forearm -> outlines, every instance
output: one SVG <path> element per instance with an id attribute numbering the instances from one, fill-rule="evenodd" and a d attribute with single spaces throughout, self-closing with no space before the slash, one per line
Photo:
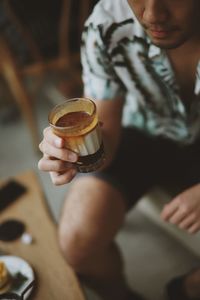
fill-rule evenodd
<path id="1" fill-rule="evenodd" d="M 115 157 L 116 153 L 118 149 L 121 137 L 121 130 L 120 128 L 117 134 L 118 135 L 113 136 L 113 135 L 111 132 L 107 131 L 106 130 L 102 128 L 102 134 L 104 147 L 105 155 L 105 160 L 103 165 L 101 169 L 103 169 L 109 166 Z"/>
<path id="2" fill-rule="evenodd" d="M 105 161 L 102 167 L 103 170 L 106 167 L 111 163 L 114 158 L 120 142 L 121 136 L 121 121 L 122 111 L 124 100 L 120 98 L 114 100 L 96 101 L 95 102 L 97 106 L 97 109 L 99 120 L 102 124 L 101 129 L 103 141 L 105 152 Z"/>

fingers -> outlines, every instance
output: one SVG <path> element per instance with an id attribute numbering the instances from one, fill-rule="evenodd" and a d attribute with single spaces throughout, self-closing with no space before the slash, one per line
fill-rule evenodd
<path id="1" fill-rule="evenodd" d="M 38 168 L 43 171 L 49 172 L 53 184 L 56 185 L 62 185 L 68 183 L 73 179 L 77 172 L 76 167 L 71 163 L 60 160 L 54 159 L 53 160 L 47 156 L 44 156 L 38 163 Z"/>
<path id="2" fill-rule="evenodd" d="M 38 168 L 43 171 L 48 172 L 60 172 L 67 171 L 69 169 L 74 167 L 75 166 L 71 163 L 65 161 L 54 159 L 49 158 L 51 157 L 45 156 L 43 158 L 39 160 L 38 164 Z"/>
<path id="3" fill-rule="evenodd" d="M 200 227 L 200 223 L 198 222 L 197 222 L 191 226 L 190 227 L 187 231 L 189 232 L 187 233 L 193 234 L 197 233 L 199 231 Z"/>
<path id="4" fill-rule="evenodd" d="M 193 234 L 199 231 L 200 227 L 200 221 L 199 219 L 195 213 L 191 213 L 188 217 L 183 220 L 179 225 L 179 228 L 182 229 L 186 230 L 188 233 Z"/>
<path id="5" fill-rule="evenodd" d="M 61 173 L 57 172 L 50 172 L 50 176 L 53 183 L 53 184 L 59 186 L 57 185 L 62 185 L 68 183 L 73 179 L 77 172 L 76 169 L 72 169 L 68 170 L 68 172 Z"/>
<path id="6" fill-rule="evenodd" d="M 186 230 L 188 233 L 193 234 L 199 231 L 200 229 L 200 219 L 196 213 L 188 206 L 182 203 L 180 203 L 180 199 L 178 198 L 176 199 L 175 199 L 165 206 L 161 214 L 161 218 L 165 221 L 166 221 L 174 225 L 176 225 L 181 229 Z"/>
<path id="7" fill-rule="evenodd" d="M 45 171 L 50 173 L 51 181 L 52 179 L 53 184 L 57 185 L 61 185 L 70 182 L 77 173 L 76 167 L 74 163 L 78 160 L 78 155 L 70 150 L 65 148 L 65 140 L 55 135 L 50 127 L 49 127 L 44 130 L 44 137 L 42 141 L 39 146 L 40 151 L 43 153 L 43 157 L 38 161 L 38 167 L 41 171 Z"/>
<path id="8" fill-rule="evenodd" d="M 165 206 L 161 214 L 161 216 L 163 220 L 171 223 L 177 225 L 180 229 L 184 229 L 185 230 L 189 233 L 195 233 L 200 230 L 200 184 L 195 184 L 197 185 L 192 186 L 185 190 L 173 199 L 170 203 Z"/>
<path id="9" fill-rule="evenodd" d="M 60 148 L 64 147 L 64 140 L 60 137 L 56 135 L 55 135 L 51 128 L 52 127 L 48 127 L 44 129 L 43 134 L 45 141 L 49 144 L 50 144 L 55 147 Z"/>
<path id="10" fill-rule="evenodd" d="M 193 226 L 196 222 L 196 218 L 195 214 L 192 214 L 190 215 L 180 222 L 179 227 L 182 229 L 188 230 L 189 228 Z"/>
<path id="11" fill-rule="evenodd" d="M 42 152 L 44 156 L 48 156 L 49 157 L 71 162 L 76 162 L 78 158 L 78 155 L 74 152 L 69 150 L 64 147 L 65 146 L 65 142 L 62 138 L 55 135 L 50 127 L 48 127 L 43 131 L 44 137 L 42 141 L 39 146 L 40 151 Z"/>
<path id="12" fill-rule="evenodd" d="M 179 207 L 177 201 L 173 200 L 175 201 L 170 202 L 170 203 L 165 205 L 164 208 L 161 213 L 161 218 L 165 221 L 169 221 L 176 212 L 177 211 Z"/>
<path id="13" fill-rule="evenodd" d="M 78 158 L 77 154 L 65 148 L 57 148 L 53 145 L 48 143 L 44 140 L 40 143 L 39 147 L 40 151 L 45 155 L 47 156 L 56 158 L 64 161 L 75 162 L 76 162 Z"/>
<path id="14" fill-rule="evenodd" d="M 189 212 L 185 207 L 179 207 L 177 206 L 175 210 L 174 208 L 174 212 L 173 212 L 169 215 L 168 216 L 166 220 L 173 224 L 177 224 L 177 225 L 188 216 Z"/>

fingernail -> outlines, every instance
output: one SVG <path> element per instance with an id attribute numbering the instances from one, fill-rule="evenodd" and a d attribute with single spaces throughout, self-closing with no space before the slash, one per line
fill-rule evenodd
<path id="1" fill-rule="evenodd" d="M 76 154 L 72 152 L 71 151 L 68 155 L 68 159 L 72 162 L 76 162 L 77 160 L 77 154 Z"/>
<path id="2" fill-rule="evenodd" d="M 60 148 L 62 145 L 62 140 L 60 138 L 56 138 L 58 139 L 55 139 L 54 143 L 55 142 L 56 147 Z"/>

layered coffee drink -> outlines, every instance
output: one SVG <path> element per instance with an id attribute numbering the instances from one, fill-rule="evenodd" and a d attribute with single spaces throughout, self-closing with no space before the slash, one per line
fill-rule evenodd
<path id="1" fill-rule="evenodd" d="M 53 129 L 56 134 L 61 137 L 65 139 L 65 147 L 77 153 L 79 157 L 77 164 L 77 168 L 79 172 L 89 172 L 94 171 L 99 168 L 102 164 L 104 159 L 104 149 L 96 109 L 95 103 L 91 100 L 86 98 L 77 98 L 68 100 L 61 104 L 55 107 L 51 112 L 49 116 L 49 122 Z"/>

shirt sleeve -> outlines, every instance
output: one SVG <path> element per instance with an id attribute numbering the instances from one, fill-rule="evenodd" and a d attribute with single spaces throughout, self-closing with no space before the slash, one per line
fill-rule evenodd
<path id="1" fill-rule="evenodd" d="M 84 87 L 84 96 L 99 100 L 113 99 L 123 95 L 123 88 L 120 83 L 120 81 L 113 67 L 111 58 L 108 53 L 107 48 L 103 41 L 103 29 L 101 24 L 97 26 L 90 22 L 85 28 L 82 37 L 81 55 L 82 69 L 82 76 Z"/>

